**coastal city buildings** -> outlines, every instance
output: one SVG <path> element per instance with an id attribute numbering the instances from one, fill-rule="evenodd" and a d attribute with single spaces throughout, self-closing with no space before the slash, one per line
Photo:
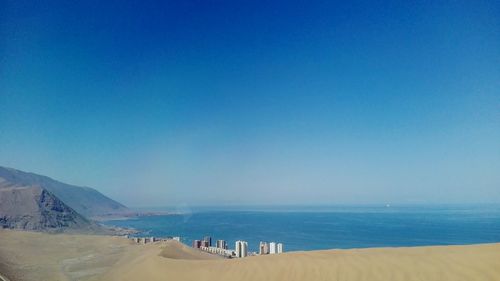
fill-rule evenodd
<path id="1" fill-rule="evenodd" d="M 270 242 L 269 245 L 269 249 L 270 247 L 269 252 L 271 254 L 276 254 L 277 252 L 277 246 L 275 242 Z"/>
<path id="2" fill-rule="evenodd" d="M 225 240 L 217 240 L 216 243 L 216 248 L 225 249 L 227 249 L 227 244 Z"/>
<path id="3" fill-rule="evenodd" d="M 141 244 L 143 244 L 152 243 L 159 240 L 154 239 L 156 238 L 154 237 L 135 237 L 131 239 L 136 243 Z"/>
<path id="4" fill-rule="evenodd" d="M 181 241 L 181 237 L 177 236 L 173 237 L 172 236 L 169 236 L 167 237 L 127 237 L 136 243 L 139 244 L 145 244 L 157 242 L 163 242 L 173 240 L 180 242 Z M 194 244 L 193 242 L 193 246 L 194 248 Z"/>
<path id="5" fill-rule="evenodd" d="M 269 254 L 269 244 L 266 242 L 261 241 L 259 244 L 259 254 L 262 255 Z"/>
<path id="6" fill-rule="evenodd" d="M 206 247 L 202 246 L 201 248 L 200 246 L 200 250 L 210 253 L 219 255 L 224 257 L 229 258 L 233 257 L 234 251 L 221 248 L 213 247 Z"/>
<path id="7" fill-rule="evenodd" d="M 278 254 L 283 253 L 283 245 L 282 243 L 278 243 L 277 246 L 277 251 L 276 251 Z"/>
<path id="8" fill-rule="evenodd" d="M 206 236 L 202 240 L 196 239 L 192 241 L 192 247 L 206 252 L 219 255 L 228 258 L 241 258 L 258 254 L 261 255 L 282 253 L 284 248 L 282 243 L 260 241 L 258 252 L 249 252 L 247 241 L 238 240 L 235 244 L 235 249 L 228 249 L 228 244 L 226 240 L 219 239 L 215 241 L 215 246 L 210 246 L 212 239 L 210 236 Z M 138 244 L 147 244 L 156 242 L 175 241 L 181 242 L 182 238 L 178 236 L 158 237 L 130 237 L 126 237 Z"/>
<path id="9" fill-rule="evenodd" d="M 270 242 L 268 245 L 267 242 L 260 242 L 259 254 L 279 254 L 284 252 L 284 248 L 283 243 Z"/>
<path id="10" fill-rule="evenodd" d="M 199 249 L 202 245 L 201 245 L 202 243 L 201 242 L 203 241 L 199 240 L 193 240 L 192 247 L 195 248 Z"/>
<path id="11" fill-rule="evenodd" d="M 223 256 L 229 258 L 233 257 L 234 253 L 234 251 L 232 250 L 228 250 L 227 243 L 225 240 L 218 240 L 216 241 L 216 245 L 215 247 L 211 246 L 211 243 L 212 239 L 210 236 L 206 236 L 201 240 L 193 240 L 192 245 L 193 248 L 196 248 L 206 252 Z"/>
<path id="12" fill-rule="evenodd" d="M 219 255 L 228 258 L 241 258 L 249 256 L 256 255 L 258 252 L 249 252 L 248 247 L 248 242 L 240 240 L 236 241 L 234 250 L 228 249 L 228 245 L 226 240 L 222 240 L 220 239 L 215 241 L 215 246 L 210 246 L 211 242 L 211 237 L 207 236 L 200 240 L 193 240 L 192 247 L 210 253 Z M 275 254 L 284 253 L 284 248 L 283 243 L 270 242 L 260 241 L 259 246 L 258 255 Z"/>
<path id="13" fill-rule="evenodd" d="M 209 236 L 205 236 L 203 239 L 203 241 L 207 242 L 204 244 L 208 246 L 205 247 L 211 247 L 212 245 L 212 238 Z"/>
<path id="14" fill-rule="evenodd" d="M 248 244 L 246 241 L 242 241 L 238 240 L 240 241 L 236 241 L 235 245 L 235 249 L 236 257 L 241 258 L 246 257 L 248 254 Z"/>

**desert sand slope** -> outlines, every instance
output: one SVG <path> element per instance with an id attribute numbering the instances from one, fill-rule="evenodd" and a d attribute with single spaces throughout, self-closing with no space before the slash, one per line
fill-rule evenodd
<path id="1" fill-rule="evenodd" d="M 49 281 L 68 280 L 93 280 L 105 272 L 123 256 L 125 252 L 132 251 L 141 247 L 132 247 L 131 242 L 123 238 L 107 236 L 52 234 L 32 232 L 7 230 L 0 230 L 0 272 L 12 281 L 51 280 Z"/>
<path id="2" fill-rule="evenodd" d="M 236 260 L 205 260 L 191 261 L 171 259 L 167 259 L 157 255 L 145 256 L 142 259 L 127 263 L 112 269 L 102 280 L 216 280 L 368 280 L 372 281 L 381 280 L 424 280 L 428 281 L 489 280 L 500 280 L 500 244 L 485 245 L 436 247 L 402 248 L 391 248 L 348 250 L 336 250 L 309 252 L 298 252 L 278 255 L 260 256 Z"/>
<path id="3" fill-rule="evenodd" d="M 0 230 L 0 271 L 13 281 L 50 280 L 97 280 L 108 281 L 145 280 L 152 281 L 161 280 L 192 281 L 239 280 L 378 280 L 411 280 L 440 281 L 479 280 L 483 281 L 500 280 L 500 244 L 490 244 L 463 246 L 364 249 L 297 252 L 229 260 L 215 257 L 190 248 L 177 242 L 158 243 L 147 245 L 136 245 L 126 239 L 115 237 L 60 234 L 54 235 L 39 233 Z"/>

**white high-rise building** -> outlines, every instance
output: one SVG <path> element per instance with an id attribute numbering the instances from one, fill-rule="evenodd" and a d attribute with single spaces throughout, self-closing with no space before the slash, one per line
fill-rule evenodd
<path id="1" fill-rule="evenodd" d="M 277 244 L 274 242 L 270 242 L 269 245 L 269 253 L 272 254 L 276 254 L 277 252 Z"/>
<path id="2" fill-rule="evenodd" d="M 269 244 L 266 242 L 261 241 L 259 245 L 259 254 L 262 255 L 269 254 Z"/>
<path id="3" fill-rule="evenodd" d="M 282 243 L 278 243 L 277 246 L 277 251 L 276 251 L 279 255 L 279 253 L 283 253 L 283 245 Z"/>
<path id="4" fill-rule="evenodd" d="M 235 247 L 236 257 L 241 258 L 246 257 L 248 254 L 248 244 L 246 241 L 242 241 L 238 240 L 237 242 L 236 240 Z"/>
<path id="5" fill-rule="evenodd" d="M 241 254 L 241 240 L 240 242 L 239 240 L 235 242 L 235 253 L 236 257 L 238 257 L 239 258 Z"/>
<path id="6" fill-rule="evenodd" d="M 244 241 L 242 249 L 243 257 L 249 256 L 248 255 L 248 244 L 249 243 L 245 242 Z"/>
<path id="7" fill-rule="evenodd" d="M 223 249 L 227 249 L 227 244 L 225 240 L 217 240 L 216 243 L 216 247 L 219 248 Z"/>

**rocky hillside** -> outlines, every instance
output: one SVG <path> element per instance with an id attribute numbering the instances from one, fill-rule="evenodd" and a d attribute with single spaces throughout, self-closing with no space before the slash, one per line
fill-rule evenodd
<path id="1" fill-rule="evenodd" d="M 86 229 L 91 229 L 98 226 L 92 222 L 83 217 L 65 204 L 55 196 L 48 191 L 38 186 L 32 187 L 12 187 L 0 189 L 0 226 L 4 228 L 10 228 L 30 230 Z"/>
<path id="2" fill-rule="evenodd" d="M 92 188 L 75 186 L 59 182 L 50 178 L 9 168 L 0 167 L 0 228 L 5 228 L 54 232 L 69 231 L 89 233 L 114 234 L 121 233 L 126 230 L 108 228 L 98 224 L 91 219 L 95 216 L 104 216 L 126 214 L 130 213 L 129 209 L 121 204 L 105 196 Z"/>
<path id="3" fill-rule="evenodd" d="M 45 176 L 25 172 L 10 168 L 0 167 L 0 190 L 4 188 L 37 186 L 50 192 L 67 205 L 78 213 L 88 218 L 111 215 L 130 213 L 129 209 L 123 205 L 109 198 L 92 188 L 76 186 L 60 182 Z"/>

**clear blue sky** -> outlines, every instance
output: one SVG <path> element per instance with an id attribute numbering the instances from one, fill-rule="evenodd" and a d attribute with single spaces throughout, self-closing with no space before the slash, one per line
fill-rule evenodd
<path id="1" fill-rule="evenodd" d="M 91 186 L 128 205 L 233 204 L 421 203 L 500 202 L 500 1 L 268 1 L 6 1 L 0 2 L 0 165 L 43 174 L 69 183 Z"/>

